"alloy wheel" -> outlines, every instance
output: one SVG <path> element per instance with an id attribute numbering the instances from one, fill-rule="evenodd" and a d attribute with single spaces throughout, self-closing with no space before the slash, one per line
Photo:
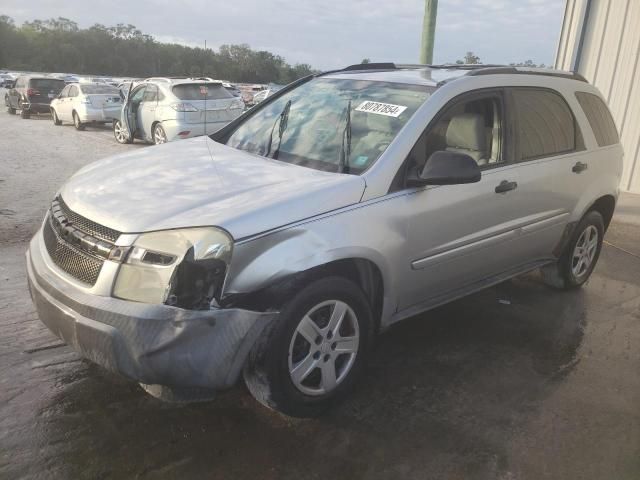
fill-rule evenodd
<path id="1" fill-rule="evenodd" d="M 324 395 L 330 393 L 346 378 L 353 366 L 358 352 L 360 331 L 357 317 L 352 309 L 346 303 L 336 300 L 329 300 L 316 305 L 305 314 L 295 330 L 290 343 L 288 355 L 288 363 L 290 378 L 295 387 L 303 393 L 312 396 Z"/>
<path id="2" fill-rule="evenodd" d="M 571 266 L 572 272 L 575 278 L 579 278 L 588 272 L 593 263 L 597 251 L 599 236 L 597 228 L 590 224 L 581 234 L 574 248 L 572 256 Z"/>
<path id="3" fill-rule="evenodd" d="M 166 134 L 165 133 L 161 125 L 157 125 L 154 129 L 154 143 L 157 144 L 163 144 L 167 142 Z"/>
<path id="4" fill-rule="evenodd" d="M 128 136 L 126 131 L 123 127 L 121 122 L 117 120 L 114 124 L 114 135 L 116 139 L 119 143 L 126 143 Z"/>

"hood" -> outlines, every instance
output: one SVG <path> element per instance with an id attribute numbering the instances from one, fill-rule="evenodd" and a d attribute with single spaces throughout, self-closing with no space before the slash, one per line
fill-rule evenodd
<path id="1" fill-rule="evenodd" d="M 133 233 L 174 228 L 211 225 L 225 228 L 236 240 L 360 202 L 366 183 L 358 176 L 319 171 L 250 154 L 218 143 L 205 136 L 141 149 L 95 162 L 80 170 L 65 184 L 60 193 L 71 210 L 96 222 L 124 233 Z"/>

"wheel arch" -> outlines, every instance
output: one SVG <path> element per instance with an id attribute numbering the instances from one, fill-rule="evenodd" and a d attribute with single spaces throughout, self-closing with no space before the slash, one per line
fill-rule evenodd
<path id="1" fill-rule="evenodd" d="M 604 221 L 605 231 L 606 231 L 612 219 L 615 210 L 616 202 L 616 198 L 612 195 L 603 195 L 590 205 L 585 214 L 591 211 L 596 211 L 602 215 Z"/>
<path id="2" fill-rule="evenodd" d="M 351 281 L 361 288 L 368 300 L 372 311 L 376 332 L 380 329 L 384 306 L 385 296 L 385 284 L 382 271 L 378 265 L 370 259 L 359 257 L 350 257 L 335 260 L 284 276 L 255 291 L 247 293 L 232 293 L 222 298 L 221 303 L 224 307 L 236 307 L 262 311 L 277 310 L 294 294 L 310 282 L 323 278 L 334 276 L 342 277 Z"/>

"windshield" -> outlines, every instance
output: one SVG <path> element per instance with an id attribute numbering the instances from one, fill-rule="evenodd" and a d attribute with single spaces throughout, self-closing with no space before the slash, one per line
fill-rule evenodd
<path id="1" fill-rule="evenodd" d="M 357 174 L 361 173 L 376 161 L 407 121 L 430 95 L 432 88 L 423 86 L 363 80 L 316 78 L 286 93 L 252 115 L 235 130 L 227 140 L 227 145 L 247 152 L 317 169 Z"/>
<path id="2" fill-rule="evenodd" d="M 193 84 L 180 84 L 173 87 L 172 92 L 179 100 L 205 100 L 234 98 L 220 83 L 195 83 Z"/>
<path id="3" fill-rule="evenodd" d="M 87 94 L 119 94 L 119 90 L 115 87 L 110 86 L 106 85 L 82 85 L 80 86 L 82 93 Z"/>

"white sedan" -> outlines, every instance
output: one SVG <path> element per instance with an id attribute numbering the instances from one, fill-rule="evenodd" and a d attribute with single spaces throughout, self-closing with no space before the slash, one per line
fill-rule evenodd
<path id="1" fill-rule="evenodd" d="M 61 92 L 51 103 L 51 112 L 54 125 L 61 125 L 63 121 L 72 122 L 78 130 L 84 130 L 86 123 L 110 123 L 119 118 L 122 105 L 121 92 L 115 87 L 103 84 L 72 83 L 66 86 Z"/>

